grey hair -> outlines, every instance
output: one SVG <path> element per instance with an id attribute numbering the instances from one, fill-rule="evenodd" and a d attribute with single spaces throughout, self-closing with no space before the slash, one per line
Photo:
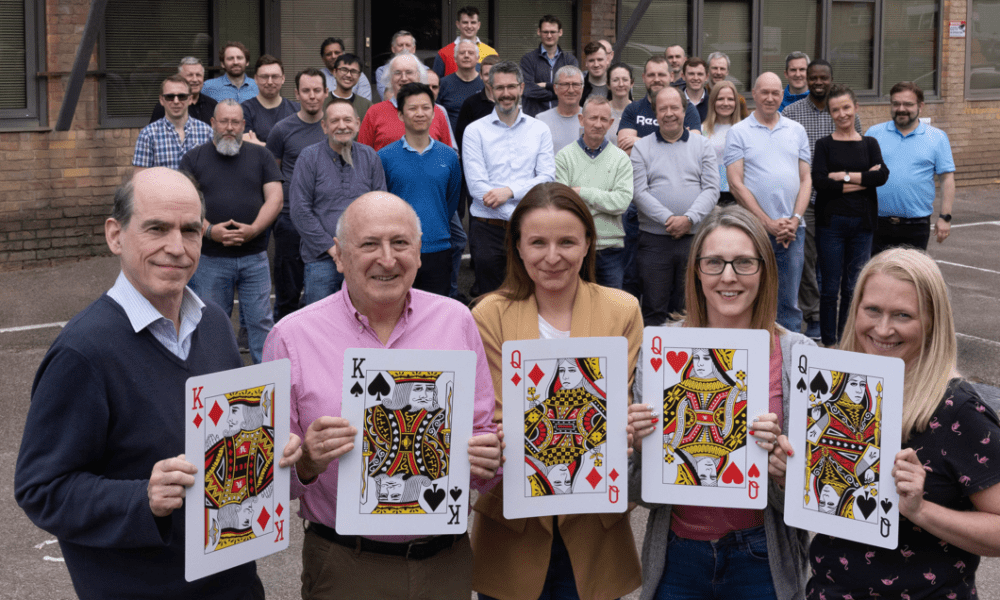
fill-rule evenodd
<path id="1" fill-rule="evenodd" d="M 196 57 L 188 56 L 181 59 L 178 65 L 178 72 L 181 72 L 183 66 L 190 65 L 196 65 L 204 67 L 201 62 L 201 60 Z"/>
<path id="2" fill-rule="evenodd" d="M 392 90 L 395 94 L 392 84 L 392 63 L 400 58 L 407 57 L 412 58 L 418 67 L 420 83 L 427 83 L 427 67 L 419 59 L 416 55 L 408 52 L 402 52 L 390 58 L 386 63 L 382 78 L 382 82 L 385 88 Z"/>
<path id="3" fill-rule="evenodd" d="M 789 64 L 792 60 L 805 59 L 807 63 L 807 65 L 812 62 L 810 58 L 806 53 L 799 51 L 794 51 L 786 56 L 785 63 L 785 69 L 787 72 Z"/>
<path id="4" fill-rule="evenodd" d="M 123 230 L 127 229 L 134 212 L 134 177 L 129 177 L 116 189 L 113 199 L 113 206 L 111 218 L 118 222 Z M 204 220 L 206 208 L 204 196 L 200 188 L 198 181 L 188 172 L 179 170 L 178 172 L 187 178 L 193 185 L 198 195 L 201 208 L 201 218 Z"/>
<path id="5" fill-rule="evenodd" d="M 722 52 L 713 52 L 708 56 L 708 60 L 709 66 L 713 60 L 720 58 L 724 58 L 727 63 L 727 71 L 731 65 L 730 57 L 729 59 L 728 55 Z"/>
<path id="6" fill-rule="evenodd" d="M 524 84 L 524 77 L 518 65 L 511 61 L 501 61 L 492 66 L 488 74 L 489 84 L 491 88 L 494 86 L 495 76 L 497 73 L 506 74 L 512 74 L 516 75 L 517 84 Z"/>
<path id="7" fill-rule="evenodd" d="M 397 41 L 400 37 L 408 36 L 414 39 L 414 45 L 416 45 L 416 36 L 412 33 L 406 30 L 399 30 L 392 36 L 391 41 L 391 45 L 395 45 Z"/>
<path id="8" fill-rule="evenodd" d="M 475 41 L 465 39 L 461 39 L 455 44 L 454 54 L 454 58 L 457 64 L 459 52 L 460 47 L 464 44 L 469 44 L 473 45 L 477 52 L 477 63 L 478 61 L 478 46 Z"/>
<path id="9" fill-rule="evenodd" d="M 557 70 L 553 80 L 555 82 L 559 82 L 562 76 L 576 76 L 580 78 L 581 82 L 583 82 L 583 76 L 582 72 L 578 67 L 571 65 L 565 65 Z"/>
<path id="10" fill-rule="evenodd" d="M 606 97 L 602 96 L 595 95 L 591 95 L 584 101 L 583 108 L 584 112 L 588 106 L 593 104 L 596 105 L 609 105 L 610 101 Z"/>
<path id="11" fill-rule="evenodd" d="M 234 106 L 240 109 L 242 115 L 243 110 L 239 102 L 234 99 L 230 98 L 226 98 L 218 102 L 213 112 L 213 118 L 217 115 L 219 109 L 224 106 Z"/>
<path id="12" fill-rule="evenodd" d="M 342 243 L 344 239 L 348 234 L 349 230 L 348 216 L 348 212 L 345 208 L 345 210 L 338 219 L 335 231 L 335 238 Z M 408 212 L 413 218 L 415 223 L 417 238 L 422 240 L 422 228 L 420 218 L 410 203 L 402 200 Z"/>

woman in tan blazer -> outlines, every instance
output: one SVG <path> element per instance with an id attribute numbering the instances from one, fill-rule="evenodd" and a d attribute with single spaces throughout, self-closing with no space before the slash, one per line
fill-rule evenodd
<path id="1" fill-rule="evenodd" d="M 629 343 L 629 389 L 630 399 L 636 361 L 642 341 L 642 320 L 637 300 L 628 293 L 594 284 L 596 230 L 589 209 L 572 189 L 557 182 L 537 185 L 522 199 L 511 217 L 507 240 L 507 276 L 500 290 L 484 297 L 473 310 L 490 364 L 496 392 L 495 422 L 502 421 L 501 347 L 506 340 L 570 337 L 625 336 Z M 509 520 L 503 517 L 502 485 L 478 499 L 472 533 L 474 557 L 473 586 L 481 599 L 517 600 L 558 599 L 610 600 L 627 594 L 641 585 L 640 565 L 627 513 L 567 515 Z"/>

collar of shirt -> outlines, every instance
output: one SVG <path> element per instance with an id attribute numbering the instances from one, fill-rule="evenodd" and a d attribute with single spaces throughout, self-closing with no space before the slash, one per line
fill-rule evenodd
<path id="1" fill-rule="evenodd" d="M 186 359 L 190 346 L 190 338 L 200 321 L 205 304 L 189 287 L 184 289 L 180 312 L 181 327 L 179 333 L 172 322 L 161 314 L 133 285 L 121 271 L 113 287 L 108 291 L 108 295 L 120 305 L 126 313 L 135 333 L 149 328 L 154 337 L 179 358 Z"/>
<path id="2" fill-rule="evenodd" d="M 681 142 L 687 142 L 690 137 L 689 131 L 686 128 L 682 130 L 682 134 L 678 141 Z M 659 129 L 655 131 L 656 138 L 658 142 L 667 143 L 672 143 L 663 138 Z"/>
<path id="3" fill-rule="evenodd" d="M 478 48 L 481 43 L 480 38 L 479 39 L 478 36 L 474 40 L 478 50 Z M 460 35 L 455 38 L 454 44 L 457 46 L 462 37 Z"/>
<path id="4" fill-rule="evenodd" d="M 579 145 L 587 155 L 591 158 L 597 158 L 606 147 L 608 145 L 608 141 L 606 137 L 602 139 L 602 142 L 599 147 L 595 150 L 590 149 L 586 144 L 582 136 L 577 140 Z"/>
<path id="5" fill-rule="evenodd" d="M 359 325 L 360 331 L 367 327 L 378 340 L 378 337 L 370 326 L 368 318 L 354 307 L 352 302 L 346 281 L 342 285 L 342 297 L 346 314 L 350 315 Z M 405 330 L 408 321 L 413 312 L 412 303 L 412 295 L 411 291 L 407 291 L 404 307 L 399 319 L 396 324 L 388 341 L 384 346 L 389 347 L 395 339 L 401 336 Z"/>
<path id="6" fill-rule="evenodd" d="M 751 121 L 750 125 L 756 127 L 768 129 L 773 131 L 787 126 L 788 118 L 778 113 L 778 121 L 773 129 L 762 123 L 756 118 L 756 111 L 752 111 L 746 120 Z"/>
<path id="7" fill-rule="evenodd" d="M 425 147 L 423 151 L 419 151 L 412 147 L 408 142 L 405 136 L 401 139 L 402 143 L 402 147 L 407 150 L 415 153 L 421 155 L 429 151 L 433 148 L 435 144 L 435 140 L 433 138 L 429 138 L 431 142 Z"/>
<path id="8" fill-rule="evenodd" d="M 562 55 L 561 47 L 557 44 L 555 55 L 549 58 L 547 53 L 543 44 L 540 44 L 540 52 L 541 56 L 549 62 L 550 66 L 554 66 L 555 61 Z"/>
<path id="9" fill-rule="evenodd" d="M 916 128 L 908 134 L 902 134 L 896 125 L 894 120 L 888 122 L 888 129 L 896 133 L 901 137 L 904 138 L 912 136 L 925 134 L 927 129 L 927 124 L 920 120 Z"/>
<path id="10" fill-rule="evenodd" d="M 507 127 L 506 123 L 505 123 L 500 119 L 498 111 L 499 110 L 496 106 L 491 114 L 491 123 L 498 124 Z M 512 129 L 521 123 L 525 121 L 526 117 L 523 110 L 518 109 L 518 115 L 515 120 L 515 122 L 507 129 Z"/>
<path id="11" fill-rule="evenodd" d="M 327 151 L 331 159 L 335 164 L 339 164 L 342 166 L 349 166 L 340 154 L 330 146 L 328 140 L 324 145 L 325 150 Z M 352 143 L 352 153 L 353 151 L 353 140 Z"/>

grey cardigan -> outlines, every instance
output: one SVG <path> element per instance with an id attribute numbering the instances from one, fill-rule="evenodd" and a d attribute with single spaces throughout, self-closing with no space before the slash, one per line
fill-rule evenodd
<path id="1" fill-rule="evenodd" d="M 807 531 L 786 526 L 783 519 L 784 493 L 771 483 L 768 487 L 768 503 L 764 513 L 769 562 L 774 586 L 778 600 L 795 600 L 803 598 L 808 576 L 808 555 L 810 535 Z M 641 555 L 643 583 L 640 600 L 652 600 L 666 567 L 668 534 L 671 520 L 672 505 L 648 504 L 641 501 L 641 452 L 635 452 L 629 462 L 629 500 L 650 508 Z M 798 333 L 789 332 L 778 326 L 779 338 L 783 364 L 782 375 L 783 432 L 788 432 L 789 399 L 791 387 L 792 349 L 795 344 L 816 345 L 810 339 Z M 641 402 L 641 369 L 637 369 L 634 390 L 635 403 Z M 640 352 L 639 365 L 644 364 Z"/>

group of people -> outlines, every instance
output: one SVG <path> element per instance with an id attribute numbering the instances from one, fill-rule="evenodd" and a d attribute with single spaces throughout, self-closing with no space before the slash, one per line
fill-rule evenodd
<path id="1" fill-rule="evenodd" d="M 892 120 L 860 136 L 853 93 L 832 85 L 829 64 L 806 59 L 806 95 L 779 113 L 782 98 L 802 91 L 769 72 L 756 79 L 750 114 L 717 54 L 702 62 L 673 46 L 644 65 L 645 98 L 628 104 L 633 74 L 599 43 L 586 46 L 586 75 L 558 45 L 561 28 L 552 16 L 539 22 L 540 47 L 516 63 L 494 59 L 475 37 L 478 21 L 461 9 L 458 40 L 435 59 L 444 92 L 478 72 L 483 86 L 460 103 L 455 128 L 425 81 L 429 71 L 405 48 L 382 71 L 389 99 L 364 107 L 360 61 L 334 39 L 321 49 L 328 70 L 306 69 L 295 77 L 297 104 L 276 99 L 284 78 L 280 62 L 261 62 L 254 85 L 244 74 L 247 52 L 234 43 L 221 51 L 227 74 L 210 86 L 196 60 L 162 83 L 160 103 L 165 113 L 140 133 L 133 178 L 118 191 L 105 229 L 108 246 L 122 261 L 115 286 L 66 325 L 37 371 L 15 477 L 16 500 L 36 524 L 58 538 L 80 598 L 262 598 L 264 591 L 253 562 L 191 583 L 184 580 L 184 495 L 198 469 L 184 452 L 186 378 L 242 366 L 229 314 L 236 286 L 254 361 L 288 359 L 291 365 L 291 440 L 280 452 L 306 525 L 302 570 L 302 598 L 469 598 L 619 598 L 642 586 L 642 598 L 973 598 L 979 555 L 1000 555 L 1000 491 L 990 463 L 1000 461 L 1000 421 L 957 372 L 957 346 L 947 288 L 935 263 L 918 249 L 889 247 L 869 260 L 866 244 L 926 246 L 934 173 L 946 174 L 944 133 L 917 121 L 923 94 L 910 83 L 892 89 Z M 764 511 L 653 505 L 639 559 L 628 512 L 507 520 L 503 513 L 502 346 L 508 340 L 619 336 L 628 340 L 630 502 L 641 502 L 642 439 L 656 431 L 663 405 L 639 386 L 643 326 L 671 322 L 677 327 L 765 329 L 770 337 L 769 411 L 751 422 L 748 432 L 768 454 L 769 500 Z M 477 501 L 470 535 L 347 537 L 336 532 L 339 460 L 359 444 L 359 427 L 340 413 L 344 351 L 353 348 L 474 351 L 476 357 L 473 435 L 467 449 Z M 796 451 L 787 439 L 793 346 L 809 343 L 797 305 L 812 182 L 816 183 L 816 232 L 823 296 L 835 278 L 832 321 L 822 300 L 823 341 L 846 350 L 901 358 L 906 364 L 901 452 L 883 462 L 900 495 L 900 550 L 885 550 L 788 527 L 782 519 L 786 459 Z M 456 216 L 467 193 L 476 300 L 471 310 L 453 298 Z M 283 257 L 275 260 L 276 311 L 284 298 L 286 312 L 273 324 L 270 312 L 266 238 L 269 228 Z M 794 106 L 830 120 L 811 148 L 809 126 L 791 119 Z M 295 286 L 294 245 L 304 266 L 305 307 L 281 285 Z M 220 95 L 208 126 L 192 115 L 209 91 Z M 914 216 L 883 214 L 882 191 L 895 185 L 898 203 L 885 206 Z M 931 163 L 910 174 L 890 157 Z M 938 220 L 937 237 L 947 236 L 947 219 Z M 575 109 L 579 134 L 566 121 Z"/>

